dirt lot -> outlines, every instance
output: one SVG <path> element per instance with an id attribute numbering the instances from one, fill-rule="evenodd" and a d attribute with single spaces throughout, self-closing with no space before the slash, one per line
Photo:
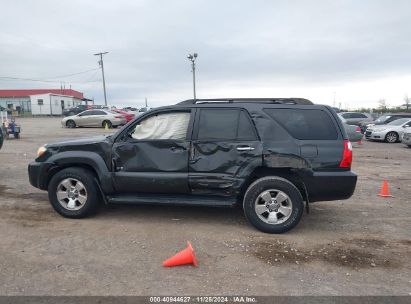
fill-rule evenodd
<path id="1" fill-rule="evenodd" d="M 305 214 L 298 227 L 285 235 L 269 235 L 261 233 L 248 224 L 240 210 L 230 209 L 133 206 L 105 207 L 93 218 L 78 220 L 64 219 L 51 209 L 46 193 L 30 186 L 27 174 L 27 164 L 34 159 L 37 148 L 42 144 L 62 139 L 106 133 L 103 129 L 65 129 L 60 127 L 60 119 L 41 118 L 37 119 L 20 119 L 23 128 L 22 139 L 6 141 L 0 155 L 0 295 L 223 295 L 411 295 L 411 150 L 400 144 L 392 144 L 365 142 L 362 146 L 354 147 L 354 170 L 360 175 L 354 197 L 345 201 L 313 203 L 310 214 Z M 166 269 L 161 266 L 163 260 L 185 246 L 185 240 L 190 240 L 196 250 L 200 265 L 198 269 L 190 266 Z M 377 197 L 383 178 L 388 178 L 394 198 L 384 199 Z"/>

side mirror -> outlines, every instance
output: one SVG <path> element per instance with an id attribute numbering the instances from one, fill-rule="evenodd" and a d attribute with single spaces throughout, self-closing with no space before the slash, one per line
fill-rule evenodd
<path id="1" fill-rule="evenodd" d="M 407 124 L 408 125 L 404 125 L 403 128 L 406 128 L 411 126 Z"/>

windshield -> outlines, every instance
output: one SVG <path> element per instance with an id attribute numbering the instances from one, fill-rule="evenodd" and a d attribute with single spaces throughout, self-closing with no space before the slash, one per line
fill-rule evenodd
<path id="1" fill-rule="evenodd" d="M 398 126 L 403 124 L 409 121 L 411 119 L 407 118 L 400 118 L 402 119 L 395 120 L 387 124 L 387 125 L 391 125 Z"/>
<path id="2" fill-rule="evenodd" d="M 391 117 L 392 116 L 384 115 L 382 116 L 381 116 L 374 122 L 377 123 L 382 123 Z"/>

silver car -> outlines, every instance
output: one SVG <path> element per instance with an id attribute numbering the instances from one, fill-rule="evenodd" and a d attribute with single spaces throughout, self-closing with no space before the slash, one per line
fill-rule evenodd
<path id="1" fill-rule="evenodd" d="M 411 118 L 400 118 L 402 119 L 395 120 L 387 124 L 383 125 L 377 125 L 367 128 L 365 134 L 366 139 L 373 140 L 385 141 L 389 143 L 393 143 L 398 142 L 401 138 L 404 132 L 405 128 L 410 127 L 411 125 Z"/>
<path id="2" fill-rule="evenodd" d="M 99 127 L 108 128 L 115 127 L 126 124 L 126 120 L 124 115 L 114 112 L 108 110 L 98 109 L 84 111 L 76 115 L 65 117 L 61 122 L 63 127 L 73 128 L 78 127 Z"/>

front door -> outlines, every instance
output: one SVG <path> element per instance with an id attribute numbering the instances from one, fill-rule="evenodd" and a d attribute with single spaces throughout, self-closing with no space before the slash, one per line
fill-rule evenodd
<path id="1" fill-rule="evenodd" d="M 189 163 L 189 182 L 191 190 L 195 194 L 230 196 L 237 195 L 242 185 L 245 180 L 255 168 L 262 165 L 262 147 L 261 143 L 258 139 L 255 128 L 250 116 L 246 110 L 234 108 L 203 108 L 197 111 L 195 127 L 194 128 L 192 146 Z"/>
<path id="2" fill-rule="evenodd" d="M 189 193 L 188 180 L 188 162 L 190 143 L 192 119 L 192 115 L 191 110 L 182 110 L 176 111 L 156 112 L 146 117 L 142 118 L 125 130 L 126 134 L 120 137 L 113 146 L 113 179 L 115 190 L 121 193 Z"/>

